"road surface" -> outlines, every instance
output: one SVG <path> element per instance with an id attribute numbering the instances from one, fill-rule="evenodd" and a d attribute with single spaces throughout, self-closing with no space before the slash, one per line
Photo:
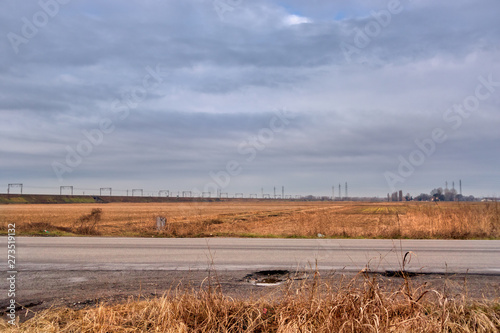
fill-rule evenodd
<path id="1" fill-rule="evenodd" d="M 405 265 L 405 270 L 426 273 L 470 273 L 500 275 L 500 241 L 480 240 L 465 241 L 459 240 L 400 240 L 328 239 L 256 239 L 234 238 L 184 239 L 76 237 L 17 237 L 16 242 L 16 259 L 18 271 L 60 271 L 69 270 L 73 271 L 154 270 L 206 270 L 211 264 L 218 270 L 304 269 L 317 266 L 322 270 L 358 271 L 368 266 L 372 271 L 399 270 L 402 266 L 402 258 L 406 252 L 411 252 L 411 261 Z M 7 249 L 7 237 L 0 237 L 0 248 Z"/>
<path id="2" fill-rule="evenodd" d="M 353 282 L 362 288 L 367 275 L 356 274 L 368 266 L 382 288 L 387 291 L 400 290 L 404 282 L 401 277 L 389 272 L 401 270 L 403 255 L 411 250 L 411 261 L 405 265 L 406 271 L 437 274 L 417 274 L 411 279 L 414 286 L 425 286 L 426 290 L 439 290 L 451 298 L 462 295 L 466 286 L 468 297 L 480 300 L 485 299 L 498 300 L 500 296 L 500 241 L 380 240 L 274 239 L 215 238 L 205 239 L 109 238 L 80 237 L 17 237 L 16 242 L 16 303 L 23 322 L 41 310 L 57 307 L 67 307 L 74 309 L 95 305 L 101 302 L 120 303 L 135 298 L 160 296 L 171 290 L 186 290 L 206 288 L 209 281 L 220 286 L 224 294 L 233 298 L 246 297 L 253 298 L 280 293 L 280 286 L 258 283 L 264 271 L 288 271 L 299 284 L 313 277 L 312 271 L 317 268 L 322 281 L 334 287 Z M 0 273 L 0 294 L 7 295 L 9 286 L 7 278 L 10 274 L 4 265 Z M 8 306 L 9 299 L 0 297 L 0 317 L 6 314 L 2 310 Z M 7 237 L 0 237 L 0 247 L 7 255 Z M 209 272 L 208 268 L 217 269 Z"/>

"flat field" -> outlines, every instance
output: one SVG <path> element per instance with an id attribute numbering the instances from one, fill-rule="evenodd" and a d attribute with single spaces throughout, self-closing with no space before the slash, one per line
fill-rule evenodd
<path id="1" fill-rule="evenodd" d="M 499 202 L 481 203 L 416 203 L 312 202 L 263 200 L 242 201 L 161 203 L 54 204 L 40 204 L 0 205 L 0 234 L 6 234 L 8 223 L 15 223 L 17 235 L 43 235 L 47 236 L 70 235 L 80 235 L 166 237 L 209 237 L 213 236 L 258 237 L 397 238 L 484 239 L 500 239 L 500 206 Z M 166 217 L 166 227 L 162 230 L 156 230 L 156 216 Z"/>

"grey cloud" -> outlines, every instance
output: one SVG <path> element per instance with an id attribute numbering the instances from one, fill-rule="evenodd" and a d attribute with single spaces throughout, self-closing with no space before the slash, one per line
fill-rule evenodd
<path id="1" fill-rule="evenodd" d="M 354 28 L 363 29 L 373 18 L 369 13 L 387 8 L 387 1 L 365 2 L 339 1 L 244 1 L 221 19 L 209 1 L 158 2 L 116 1 L 71 1 L 15 54 L 6 36 L 10 32 L 20 33 L 22 16 L 30 19 L 40 8 L 38 4 L 8 0 L 0 14 L 1 48 L 0 79 L 0 186 L 16 179 L 58 184 L 51 166 L 52 161 L 64 161 L 67 146 L 75 148 L 85 137 L 82 131 L 98 128 L 101 119 L 110 119 L 115 127 L 65 180 L 96 185 L 104 180 L 123 186 L 128 181 L 153 187 L 157 178 L 180 188 L 199 185 L 210 181 L 209 172 L 223 169 L 226 162 L 233 159 L 242 163 L 243 173 L 233 179 L 229 188 L 240 191 L 253 190 L 256 183 L 284 182 L 304 191 L 323 193 L 326 182 L 338 182 L 342 179 L 365 185 L 358 194 L 384 195 L 387 189 L 382 173 L 397 168 L 398 155 L 407 156 L 415 147 L 414 140 L 428 137 L 433 128 L 445 127 L 450 138 L 404 185 L 418 192 L 443 180 L 447 170 L 454 170 L 456 176 L 469 172 L 495 174 L 493 166 L 499 162 L 491 153 L 498 141 L 498 88 L 456 132 L 442 118 L 445 110 L 474 92 L 478 75 L 491 75 L 500 82 L 498 51 L 500 26 L 497 22 L 498 2 L 489 0 L 446 3 L 401 1 L 404 9 L 365 47 L 348 63 L 340 47 L 341 42 L 354 44 Z M 297 115 L 250 163 L 238 150 L 238 145 L 268 128 L 275 111 L 285 107 Z M 161 84 L 145 93 L 122 120 L 114 102 L 142 89 L 147 66 L 161 68 Z M 289 15 L 305 16 L 309 23 L 290 25 L 285 23 Z M 489 192 L 488 184 L 475 175 L 477 183 Z"/>

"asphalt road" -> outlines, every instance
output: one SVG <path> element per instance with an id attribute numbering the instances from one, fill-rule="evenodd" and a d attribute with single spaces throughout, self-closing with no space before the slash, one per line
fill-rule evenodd
<path id="1" fill-rule="evenodd" d="M 335 270 L 358 271 L 368 266 L 372 271 L 399 270 L 402 266 L 402 258 L 406 252 L 411 251 L 411 261 L 405 265 L 405 270 L 426 273 L 472 273 L 500 275 L 500 241 L 422 240 L 300 239 L 255 239 L 233 238 L 185 239 L 127 238 L 45 237 L 17 237 L 16 242 L 16 262 L 18 271 L 81 271 L 194 270 L 205 270 L 212 264 L 216 270 L 300 269 L 317 267 L 322 270 Z M 7 237 L 0 237 L 0 248 L 7 252 Z"/>

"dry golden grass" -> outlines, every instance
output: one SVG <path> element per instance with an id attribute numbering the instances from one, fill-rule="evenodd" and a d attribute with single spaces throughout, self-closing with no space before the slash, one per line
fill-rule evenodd
<path id="1" fill-rule="evenodd" d="M 160 298 L 142 300 L 132 299 L 123 304 L 105 304 L 80 310 L 62 309 L 48 309 L 14 328 L 5 322 L 0 321 L 0 328 L 5 332 L 427 332 L 497 332 L 500 328 L 500 304 L 496 302 L 470 302 L 466 299 L 449 299 L 435 290 L 426 290 L 424 285 L 414 289 L 409 278 L 405 279 L 400 289 L 392 292 L 382 291 L 376 278 L 361 273 L 353 280 L 334 285 L 322 282 L 317 272 L 312 279 L 305 282 L 288 282 L 283 288 L 279 297 L 271 295 L 257 300 L 235 299 L 224 296 L 219 287 L 189 292 L 173 291 Z"/>
<path id="2" fill-rule="evenodd" d="M 500 239 L 500 206 L 499 202 L 483 203 L 367 203 L 345 202 L 287 202 L 270 200 L 264 201 L 214 202 L 208 203 L 128 203 L 29 205 L 5 205 L 1 206 L 0 225 L 0 232 L 6 232 L 8 223 L 16 223 L 17 233 L 24 234 L 68 235 L 80 234 L 74 224 L 97 207 L 102 209 L 102 219 L 96 227 L 96 233 L 105 236 L 138 236 L 179 237 L 226 236 L 255 237 L 315 237 L 319 234 L 330 237 L 379 238 L 432 238 L 455 239 Z M 167 216 L 167 225 L 164 231 L 155 231 L 155 216 Z"/>

